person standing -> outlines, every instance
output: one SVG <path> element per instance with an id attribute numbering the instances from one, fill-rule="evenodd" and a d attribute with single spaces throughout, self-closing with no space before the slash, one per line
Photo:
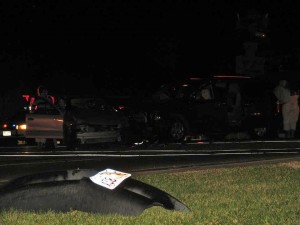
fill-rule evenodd
<path id="1" fill-rule="evenodd" d="M 240 86 L 236 83 L 230 83 L 228 87 L 227 100 L 228 105 L 232 108 L 228 111 L 228 118 L 231 125 L 239 125 L 241 121 L 242 111 L 242 99 L 240 90 Z"/>
<path id="2" fill-rule="evenodd" d="M 53 100 L 49 94 L 48 95 L 48 91 L 46 87 L 42 85 L 39 85 L 37 89 L 37 95 L 33 103 L 33 108 L 36 109 L 37 107 L 43 110 L 47 110 L 45 109 L 49 108 L 49 104 L 52 105 L 54 104 Z"/>
<path id="3" fill-rule="evenodd" d="M 41 85 L 37 88 L 37 93 L 39 97 L 53 104 L 54 104 L 54 103 L 51 97 L 48 93 L 48 90 L 45 86 Z"/>
<path id="4" fill-rule="evenodd" d="M 287 114 L 286 119 L 284 122 L 284 129 L 287 133 L 287 138 L 295 138 L 295 131 L 297 127 L 297 124 L 299 116 L 299 105 L 298 101 L 299 97 L 299 90 L 298 90 L 295 88 L 291 88 L 290 101 L 288 102 L 286 107 L 285 107 L 287 111 L 286 114 Z"/>
<path id="5" fill-rule="evenodd" d="M 278 103 L 282 105 L 283 128 L 285 135 L 286 138 L 294 138 L 297 123 L 299 115 L 299 109 L 298 100 L 299 96 L 298 92 L 293 89 L 292 91 L 290 88 L 289 83 L 285 80 L 280 80 L 278 84 L 275 88 L 273 92 L 275 95 L 278 101 Z"/>
<path id="6" fill-rule="evenodd" d="M 48 94 L 48 90 L 45 86 L 41 85 L 37 87 L 37 95 L 32 105 L 33 110 L 32 113 L 38 112 L 40 114 L 47 114 L 47 110 L 52 109 L 57 107 L 54 104 L 54 99 Z M 36 138 L 35 140 L 38 146 L 38 148 L 42 148 L 46 147 L 47 138 Z M 56 149 L 57 141 L 54 137 L 53 139 L 48 139 L 48 143 L 50 141 L 52 146 Z"/>

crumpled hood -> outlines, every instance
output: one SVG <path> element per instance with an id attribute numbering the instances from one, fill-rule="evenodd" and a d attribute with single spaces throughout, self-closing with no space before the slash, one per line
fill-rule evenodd
<path id="1" fill-rule="evenodd" d="M 124 115 L 117 112 L 110 111 L 104 110 L 87 110 L 77 109 L 72 111 L 72 113 L 74 117 L 78 123 L 94 124 L 105 125 L 114 125 L 122 123 L 123 124 L 127 122 L 127 118 Z"/>

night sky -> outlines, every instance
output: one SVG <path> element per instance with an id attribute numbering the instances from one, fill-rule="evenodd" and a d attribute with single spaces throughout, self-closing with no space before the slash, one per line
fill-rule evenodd
<path id="1" fill-rule="evenodd" d="M 89 89 L 98 89 L 108 85 L 123 86 L 133 82 L 139 84 L 143 81 L 149 82 L 156 81 L 162 82 L 195 74 L 203 74 L 221 72 L 233 72 L 228 63 L 233 62 L 238 48 L 236 38 L 236 13 L 244 14 L 251 9 L 256 9 L 259 13 L 269 13 L 270 25 L 271 48 L 283 51 L 299 48 L 299 8 L 295 1 L 246 1 L 225 1 L 209 0 L 189 1 L 119 0 L 77 1 L 53 0 L 49 1 L 41 0 L 30 1 L 8 1 L 0 3 L 1 24 L 0 73 L 8 79 L 6 88 L 14 86 L 18 83 L 22 83 L 26 86 L 32 87 L 41 83 L 48 85 L 52 88 L 63 89 L 73 83 L 80 84 Z"/>

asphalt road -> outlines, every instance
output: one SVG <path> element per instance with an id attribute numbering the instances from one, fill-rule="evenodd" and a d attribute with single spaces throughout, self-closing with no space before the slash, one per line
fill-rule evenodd
<path id="1" fill-rule="evenodd" d="M 221 166 L 241 166 L 256 163 L 269 163 L 280 160 L 300 160 L 300 140 L 287 141 L 280 140 L 274 141 L 262 141 L 218 142 L 211 143 L 207 142 L 180 143 L 162 144 L 144 144 L 127 147 L 114 145 L 109 147 L 101 145 L 96 145 L 86 146 L 74 151 L 67 151 L 63 145 L 56 149 L 39 149 L 35 146 L 0 147 L 0 186 L 15 178 L 25 175 L 42 172 L 63 170 L 86 169 L 94 169 L 100 171 L 109 168 L 132 173 L 166 171 L 177 169 L 202 168 Z"/>

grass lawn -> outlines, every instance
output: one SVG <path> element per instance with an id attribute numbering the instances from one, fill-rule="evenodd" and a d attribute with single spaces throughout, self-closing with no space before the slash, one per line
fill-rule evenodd
<path id="1" fill-rule="evenodd" d="M 187 224 L 185 225 L 200 224 L 205 224 L 209 225 L 224 224 L 232 225 L 236 224 L 253 225 L 300 225 L 300 161 L 296 161 L 289 162 L 256 166 L 194 170 L 184 172 L 152 174 L 146 175 L 133 175 L 133 178 L 140 180 L 163 190 L 185 203 L 191 210 L 191 212 L 180 212 L 171 210 L 167 210 L 161 207 L 152 207 L 143 211 L 143 213 L 137 216 L 103 215 L 86 213 L 77 211 L 71 211 L 68 213 L 57 213 L 53 212 L 43 213 L 36 213 L 12 211 L 0 213 L 0 225 L 7 225 L 86 225 L 103 224 L 112 225 L 117 224 L 140 225 Z"/>

